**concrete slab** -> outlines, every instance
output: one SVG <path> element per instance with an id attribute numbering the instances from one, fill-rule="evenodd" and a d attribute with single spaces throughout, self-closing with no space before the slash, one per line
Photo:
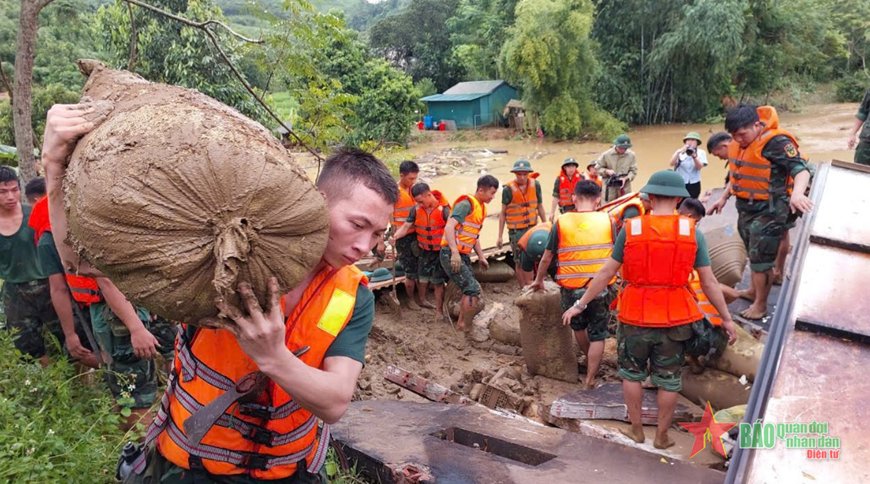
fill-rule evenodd
<path id="1" fill-rule="evenodd" d="M 386 483 L 399 482 L 399 475 L 406 466 L 424 470 L 426 482 L 465 483 L 595 482 L 601 479 L 651 483 L 723 483 L 724 473 L 608 441 L 537 424 L 524 419 L 510 419 L 479 406 L 464 406 L 369 400 L 354 402 L 340 423 L 334 426 L 333 434 L 350 459 L 356 459 L 369 477 Z"/>

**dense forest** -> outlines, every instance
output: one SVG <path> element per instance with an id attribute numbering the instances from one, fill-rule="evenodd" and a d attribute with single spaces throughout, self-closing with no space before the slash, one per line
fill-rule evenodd
<path id="1" fill-rule="evenodd" d="M 418 99 L 464 80 L 504 79 L 519 89 L 527 108 L 548 134 L 559 138 L 606 137 L 628 125 L 707 120 L 722 115 L 723 104 L 744 100 L 766 101 L 779 92 L 796 99 L 822 85 L 831 87 L 840 101 L 856 101 L 870 83 L 867 61 L 870 42 L 870 1 L 854 0 L 385 0 L 373 4 L 363 0 L 151 0 L 147 3 L 192 20 L 218 20 L 232 27 L 239 35 L 217 27 L 210 28 L 235 66 L 304 141 L 320 149 L 343 143 L 372 147 L 407 141 L 413 121 L 425 109 Z M 75 101 L 84 80 L 75 68 L 74 59 L 90 56 L 150 79 L 195 88 L 235 107 L 272 128 L 278 125 L 254 100 L 201 31 L 121 0 L 52 0 L 41 12 L 33 78 L 33 127 L 38 143 L 45 111 L 52 103 Z M 0 90 L 7 90 L 14 77 L 19 1 L 0 2 Z M 0 102 L 0 144 L 14 145 L 10 102 Z"/>

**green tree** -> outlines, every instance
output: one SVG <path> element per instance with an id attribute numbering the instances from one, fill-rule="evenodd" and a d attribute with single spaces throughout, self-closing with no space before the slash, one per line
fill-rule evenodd
<path id="1" fill-rule="evenodd" d="M 500 68 L 508 81 L 520 88 L 527 109 L 540 115 L 540 123 L 546 133 L 561 138 L 571 138 L 587 133 L 607 138 L 623 127 L 612 117 L 601 111 L 592 99 L 592 88 L 598 67 L 594 52 L 595 46 L 589 35 L 592 27 L 594 8 L 590 0 L 520 0 L 517 5 L 515 25 L 508 30 L 508 40 L 501 51 Z"/>
<path id="2" fill-rule="evenodd" d="M 103 47 L 104 57 L 111 66 L 130 70 L 152 81 L 183 86 L 196 89 L 237 109 L 248 116 L 261 121 L 265 119 L 262 109 L 232 74 L 229 68 L 222 60 L 203 32 L 140 7 L 132 6 L 132 22 L 127 2 L 117 0 L 113 3 L 102 6 L 95 15 L 94 32 Z M 151 5 L 195 21 L 215 20 L 225 21 L 220 9 L 210 0 L 151 0 Z M 219 41 L 234 63 L 239 64 L 239 41 L 220 29 L 213 29 Z"/>
<path id="3" fill-rule="evenodd" d="M 406 72 L 416 81 L 425 78 L 431 79 L 440 91 L 444 91 L 463 78 L 462 67 L 453 56 L 447 21 L 458 6 L 459 0 L 415 0 L 395 14 L 379 20 L 369 29 L 369 45 L 375 52 Z"/>
<path id="4" fill-rule="evenodd" d="M 506 39 L 508 28 L 514 23 L 517 0 L 460 0 L 455 13 L 447 22 L 453 47 L 452 54 L 466 73 L 466 78 L 472 80 L 484 80 L 501 78 L 498 69 L 499 53 Z"/>

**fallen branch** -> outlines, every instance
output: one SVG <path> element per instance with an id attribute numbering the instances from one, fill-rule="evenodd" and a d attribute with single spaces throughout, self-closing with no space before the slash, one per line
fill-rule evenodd
<path id="1" fill-rule="evenodd" d="M 219 43 L 214 33 L 208 26 L 215 25 L 222 27 L 235 37 L 243 41 L 256 44 L 265 43 L 260 39 L 250 39 L 235 32 L 230 27 L 219 21 L 209 20 L 202 22 L 196 22 L 178 15 L 163 10 L 137 0 L 123 0 L 128 3 L 139 6 L 186 25 L 203 31 L 228 67 L 245 88 L 274 120 L 282 127 L 302 146 L 318 160 L 317 178 L 319 178 L 320 170 L 323 157 L 307 144 L 288 126 L 282 120 L 255 91 L 222 48 Z"/>

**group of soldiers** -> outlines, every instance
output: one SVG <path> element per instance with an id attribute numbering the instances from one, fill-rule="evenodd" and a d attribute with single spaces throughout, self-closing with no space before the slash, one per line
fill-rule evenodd
<path id="1" fill-rule="evenodd" d="M 644 441 L 640 415 L 642 383 L 648 379 L 659 389 L 659 423 L 654 445 L 662 449 L 674 445 L 667 434 L 681 381 L 681 370 L 688 355 L 691 364 L 704 364 L 720 355 L 737 336 L 726 302 L 741 296 L 754 302 L 741 316 L 755 320 L 765 316 L 777 258 L 788 252 L 787 232 L 799 215 L 813 208 L 806 195 L 810 179 L 808 164 L 800 155 L 796 138 L 780 127 L 774 107 L 741 105 L 729 111 L 724 124 L 727 132 L 715 133 L 708 142 L 709 152 L 729 162 L 729 177 L 722 196 L 707 209 L 697 198 L 690 197 L 688 181 L 674 170 L 657 171 L 637 194 L 629 190 L 638 169 L 626 135 L 619 136 L 610 150 L 580 173 L 577 161 L 566 159 L 554 184 L 552 217 L 548 219 L 542 201 L 540 184 L 528 160 L 516 160 L 511 171 L 515 178 L 503 186 L 497 245 L 501 247 L 506 224 L 518 282 L 529 290 L 543 290 L 547 273 L 560 286 L 564 325 L 570 325 L 587 360 L 586 387 L 594 388 L 613 307 L 616 311 L 619 370 L 632 427 L 626 434 L 639 443 Z M 400 197 L 393 211 L 394 245 L 406 274 L 406 286 L 418 305 L 432 307 L 425 298 L 429 284 L 435 284 L 435 310 L 443 315 L 443 284 L 450 279 L 462 292 L 458 328 L 467 328 L 479 307 L 480 285 L 475 279 L 469 255 L 475 251 L 484 270 L 488 266 L 478 238 L 486 217 L 486 205 L 492 201 L 499 184 L 490 174 L 479 178 L 475 193 L 461 196 L 453 205 L 424 183 L 415 183 L 419 169 L 412 161 L 401 164 Z M 737 197 L 738 229 L 749 255 L 752 285 L 741 293 L 718 283 L 713 274 L 706 242 L 696 225 L 706 214 L 721 211 L 730 196 Z M 614 187 L 620 191 L 603 200 L 604 191 Z"/>
<path id="2" fill-rule="evenodd" d="M 104 365 L 107 384 L 120 406 L 132 410 L 127 425 L 140 421 L 157 398 L 159 370 L 164 369 L 173 356 L 174 325 L 129 302 L 109 279 L 82 276 L 65 270 L 56 248 L 49 219 L 45 179 L 41 177 L 32 180 L 24 187 L 27 204 L 21 204 L 21 184 L 15 171 L 0 165 L 0 277 L 3 281 L 3 302 L 6 318 L 6 329 L 13 332 L 14 344 L 21 353 L 45 365 L 49 364 L 53 348 L 46 336 L 50 334 L 59 341 L 61 350 L 84 367 L 97 368 Z"/>
<path id="3" fill-rule="evenodd" d="M 479 177 L 475 191 L 450 203 L 436 190 L 417 180 L 419 169 L 412 161 L 403 163 L 398 187 L 383 164 L 365 151 L 342 149 L 327 159 L 316 185 L 326 199 L 330 220 L 328 242 L 320 261 L 298 286 L 282 294 L 274 277 L 269 284 L 268 307 L 262 309 L 249 284 L 239 283 L 242 307 L 217 299 L 220 314 L 236 324 L 225 330 L 165 322 L 132 305 L 105 276 L 74 257 L 67 243 L 63 196 L 66 162 L 78 138 L 95 128 L 94 107 L 83 105 L 56 105 L 49 111 L 42 154 L 46 175 L 44 190 L 34 185 L 32 204 L 20 204 L 20 183 L 14 171 L 0 167 L 0 276 L 3 280 L 7 323 L 21 352 L 45 363 L 44 330 L 54 331 L 71 357 L 86 365 L 106 364 L 115 396 L 134 391 L 134 407 L 146 408 L 156 395 L 153 358 L 159 353 L 172 360 L 165 392 L 140 451 L 126 453 L 126 482 L 320 482 L 330 425 L 342 417 L 354 393 L 374 315 L 374 296 L 354 264 L 383 241 L 388 225 L 407 278 L 408 295 L 426 307 L 429 286 L 435 291 L 435 309 L 443 314 L 444 283 L 450 279 L 462 292 L 458 327 L 467 327 L 479 307 L 481 288 L 474 276 L 470 255 L 475 253 L 484 269 L 489 266 L 478 239 L 500 184 L 491 174 Z M 683 178 L 674 171 L 656 172 L 636 195 L 629 186 L 637 172 L 624 159 L 630 139 L 618 139 L 611 153 L 580 172 L 578 162 L 568 158 L 554 183 L 553 217 L 547 220 L 539 184 L 528 160 L 518 160 L 513 167 L 514 179 L 504 186 L 499 224 L 499 242 L 506 224 L 520 284 L 539 291 L 548 272 L 562 289 L 563 324 L 571 326 L 589 362 L 585 385 L 593 386 L 615 297 L 619 369 L 632 426 L 626 435 L 641 443 L 644 439 L 640 416 L 642 383 L 649 378 L 659 389 L 659 420 L 654 446 L 663 448 L 673 445 L 668 434 L 686 352 L 708 359 L 736 336 L 721 288 L 713 275 L 703 235 L 694 228 L 705 208 L 688 194 Z M 775 110 L 769 107 L 740 106 L 727 113 L 724 132 L 708 140 L 709 152 L 730 162 L 728 186 L 709 211 L 719 211 L 731 195 L 737 197 L 738 226 L 749 253 L 753 287 L 745 296 L 755 298 L 747 318 L 762 310 L 784 234 L 796 216 L 813 208 L 805 193 L 811 177 L 793 136 L 779 128 Z M 612 187 L 626 193 L 602 204 L 602 192 Z"/>

